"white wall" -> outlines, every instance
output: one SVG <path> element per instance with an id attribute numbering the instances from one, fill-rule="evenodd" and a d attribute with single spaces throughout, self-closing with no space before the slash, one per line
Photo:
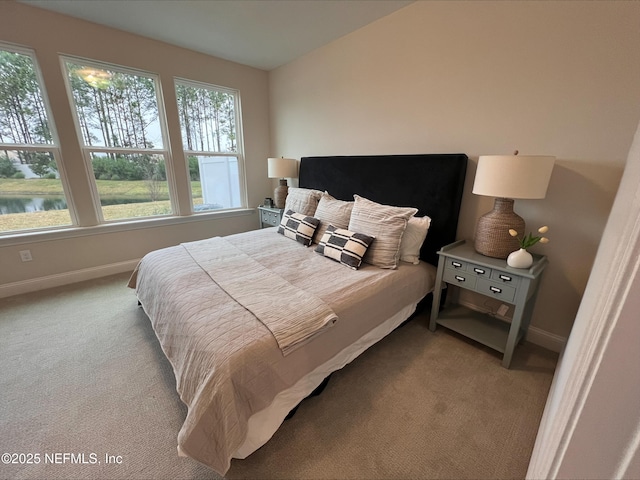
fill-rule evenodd
<path id="1" fill-rule="evenodd" d="M 551 263 L 545 274 L 531 326 L 561 339 L 570 332 L 617 187 L 640 112 L 640 2 L 583 2 L 419 1 L 270 73 L 272 153 L 297 158 L 306 155 L 465 152 L 471 159 L 457 237 L 472 240 L 477 218 L 491 208 L 493 199 L 470 194 L 478 155 L 508 153 L 517 148 L 521 153 L 555 155 L 557 160 L 546 200 L 516 200 L 516 211 L 526 219 L 529 230 L 548 223 L 551 242 L 533 250 L 548 255 Z"/>
<path id="2" fill-rule="evenodd" d="M 593 270 L 566 349 L 558 365 L 545 410 L 526 478 L 594 478 L 640 478 L 640 365 L 638 352 L 640 333 L 638 314 L 640 310 L 640 123 L 623 177 L 596 259 Z"/>
<path id="3" fill-rule="evenodd" d="M 269 154 L 268 76 L 267 72 L 66 16 L 11 1 L 0 4 L 0 40 L 34 49 L 44 79 L 60 141 L 62 161 L 73 186 L 73 196 L 81 226 L 88 227 L 97 222 L 91 199 L 91 194 L 64 84 L 59 55 L 73 55 L 116 64 L 159 74 L 166 108 L 169 120 L 168 128 L 178 183 L 183 185 L 176 201 L 183 211 L 189 208 L 188 184 L 184 156 L 180 155 L 181 137 L 172 78 L 177 77 L 233 88 L 240 91 L 244 137 L 244 147 L 249 207 L 255 207 L 272 192 L 271 182 L 267 177 L 266 159 Z M 252 211 L 247 214 L 222 218 L 212 215 L 198 218 L 202 220 L 170 225 L 164 223 L 146 224 L 135 230 L 119 231 L 102 227 L 84 229 L 83 236 L 53 239 L 46 234 L 13 239 L 0 238 L 0 297 L 4 286 L 11 292 L 31 282 L 31 287 L 37 287 L 40 278 L 63 278 L 69 272 L 94 269 L 98 276 L 105 265 L 122 265 L 126 269 L 131 262 L 152 250 L 186 241 L 249 230 L 258 227 L 257 215 Z M 23 249 L 30 249 L 34 260 L 28 263 L 21 263 L 18 252 Z"/>

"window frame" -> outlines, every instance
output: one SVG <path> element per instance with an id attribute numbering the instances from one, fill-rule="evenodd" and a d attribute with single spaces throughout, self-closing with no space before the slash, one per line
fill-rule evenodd
<path id="1" fill-rule="evenodd" d="M 61 154 L 59 138 L 43 76 L 39 64 L 35 50 L 27 47 L 0 41 L 0 50 L 28 56 L 32 62 L 37 83 L 40 89 L 41 98 L 47 117 L 47 126 L 51 134 L 52 144 L 37 143 L 31 144 L 9 143 L 0 142 L 0 151 L 16 150 L 42 152 L 48 152 L 53 156 L 58 172 L 70 219 L 70 223 L 66 225 L 54 225 L 47 227 L 39 227 L 14 230 L 0 232 L 0 237 L 4 237 L 72 228 L 76 228 L 79 224 L 78 218 L 68 177 Z"/>
<path id="2" fill-rule="evenodd" d="M 109 63 L 78 56 L 61 54 L 59 57 L 69 104 L 71 109 L 77 141 L 82 154 L 86 169 L 95 212 L 99 223 L 105 225 L 109 224 L 133 222 L 141 220 L 165 218 L 178 215 L 177 199 L 172 159 L 162 85 L 159 74 L 114 63 Z M 146 77 L 153 80 L 158 111 L 158 120 L 163 147 L 150 149 L 100 146 L 86 146 L 79 121 L 75 99 L 69 77 L 67 62 L 102 69 L 116 71 L 123 74 Z M 91 157 L 93 153 L 138 154 L 160 155 L 164 158 L 167 177 L 167 187 L 172 213 L 166 214 L 121 218 L 110 220 L 105 219 Z"/>
<path id="3" fill-rule="evenodd" d="M 80 55 L 61 53 L 56 54 L 75 131 L 75 143 L 82 155 L 82 160 L 86 169 L 84 173 L 97 223 L 82 226 L 74 197 L 74 187 L 68 174 L 68 167 L 65 163 L 49 96 L 35 49 L 6 41 L 0 41 L 0 49 L 26 55 L 31 59 L 45 110 L 52 144 L 23 144 L 3 143 L 1 148 L 9 150 L 37 151 L 50 153 L 56 162 L 59 178 L 68 208 L 70 224 L 12 230 L 0 233 L 0 247 L 125 231 L 133 231 L 164 226 L 205 221 L 209 219 L 251 215 L 255 210 L 248 206 L 248 194 L 241 98 L 240 90 L 172 75 L 170 80 L 157 73 L 140 68 L 130 67 L 116 63 L 90 59 Z M 164 148 L 144 149 L 118 149 L 110 147 L 85 146 L 66 65 L 67 61 L 113 70 L 127 74 L 144 76 L 153 80 L 158 110 L 158 122 Z M 106 152 L 130 154 L 141 153 L 164 156 L 165 161 L 168 191 L 172 212 L 167 214 L 105 220 L 103 214 L 91 159 L 91 152 Z M 176 92 L 176 82 L 186 86 L 209 89 L 232 94 L 234 99 L 235 130 L 237 152 L 226 152 L 192 151 L 179 148 L 180 152 L 174 151 L 182 141 L 182 128 L 179 113 L 168 118 L 165 101 L 172 97 L 170 93 L 166 99 L 164 89 L 171 88 Z M 176 154 L 184 159 L 183 166 L 188 179 L 189 169 L 188 156 L 232 156 L 238 160 L 238 187 L 241 206 L 230 208 L 194 211 L 193 194 L 190 184 L 187 191 L 183 191 L 183 186 L 177 183 L 175 165 Z M 181 203 L 180 198 L 189 199 L 189 207 Z M 180 143 L 171 141 L 176 132 Z M 178 131 L 174 132 L 174 125 L 178 126 Z"/>
<path id="4" fill-rule="evenodd" d="M 182 77 L 174 77 L 173 82 L 174 92 L 176 100 L 176 110 L 178 113 L 178 124 L 180 128 L 180 135 L 185 162 L 185 170 L 189 184 L 189 188 L 190 210 L 192 215 L 202 215 L 208 213 L 230 211 L 247 208 L 248 201 L 244 149 L 244 137 L 241 118 L 242 118 L 240 90 L 209 83 L 187 79 Z M 180 111 L 178 100 L 177 89 L 178 85 L 195 88 L 214 90 L 219 92 L 233 95 L 234 101 L 234 111 L 236 138 L 236 152 L 226 151 L 217 152 L 209 151 L 188 150 L 184 142 Z M 191 186 L 189 166 L 189 156 L 226 157 L 236 157 L 238 165 L 238 170 L 239 194 L 241 203 L 239 207 L 234 207 L 216 210 L 211 210 L 195 211 L 194 206 L 193 192 Z"/>

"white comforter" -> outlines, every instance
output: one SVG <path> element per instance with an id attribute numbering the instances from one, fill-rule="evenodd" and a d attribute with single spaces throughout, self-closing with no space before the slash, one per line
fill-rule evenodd
<path id="1" fill-rule="evenodd" d="M 312 295 L 328 305 L 338 317 L 336 324 L 308 339 L 304 346 L 284 355 L 271 331 L 252 313 L 218 285 L 181 245 L 152 252 L 143 258 L 130 282 L 150 319 L 163 350 L 174 368 L 179 396 L 188 407 L 187 417 L 178 435 L 178 447 L 185 454 L 207 465 L 220 474 L 226 473 L 233 455 L 243 443 L 247 435 L 247 422 L 252 415 L 268 407 L 279 392 L 287 389 L 318 366 L 323 364 L 371 330 L 409 305 L 414 304 L 432 290 L 435 274 L 433 266 L 403 264 L 396 270 L 384 270 L 368 265 L 355 272 L 324 257 L 269 228 L 225 237 L 228 242 L 285 282 Z M 287 304 L 288 299 L 272 288 L 274 308 Z"/>
<path id="2" fill-rule="evenodd" d="M 324 302 L 310 292 L 298 288 L 251 257 L 221 236 L 206 240 L 182 244 L 192 258 L 223 291 L 248 310 L 261 322 L 266 326 L 275 338 L 281 351 L 286 355 L 326 328 L 330 328 L 337 319 L 335 312 Z M 287 302 L 279 301 L 286 297 Z M 279 295 L 274 296 L 274 290 Z"/>

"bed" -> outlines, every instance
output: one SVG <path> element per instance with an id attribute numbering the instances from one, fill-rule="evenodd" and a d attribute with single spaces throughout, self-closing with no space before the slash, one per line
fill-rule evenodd
<path id="1" fill-rule="evenodd" d="M 439 248 L 455 239 L 467 161 L 465 154 L 305 157 L 300 160 L 299 187 L 291 189 L 282 226 L 183 244 L 149 253 L 141 260 L 128 285 L 133 288 L 175 373 L 177 391 L 189 410 L 178 436 L 178 451 L 225 475 L 233 458 L 245 458 L 270 439 L 289 413 L 333 372 L 343 367 L 410 317 L 418 305 L 433 289 Z M 416 235 L 426 224 L 428 231 L 425 240 Z"/>

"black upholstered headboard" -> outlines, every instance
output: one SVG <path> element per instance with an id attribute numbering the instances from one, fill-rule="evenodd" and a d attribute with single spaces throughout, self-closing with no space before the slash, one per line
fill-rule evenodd
<path id="1" fill-rule="evenodd" d="M 455 241 L 459 213 L 468 159 L 465 154 L 422 154 L 416 155 L 339 156 L 321 157 L 302 157 L 299 175 L 299 187 L 316 189 L 328 192 L 337 199 L 352 200 L 354 193 L 382 204 L 398 206 L 409 206 L 418 208 L 418 216 L 428 215 L 432 220 L 429 232 L 421 250 L 421 258 L 437 266 L 437 251 L 443 246 Z"/>

